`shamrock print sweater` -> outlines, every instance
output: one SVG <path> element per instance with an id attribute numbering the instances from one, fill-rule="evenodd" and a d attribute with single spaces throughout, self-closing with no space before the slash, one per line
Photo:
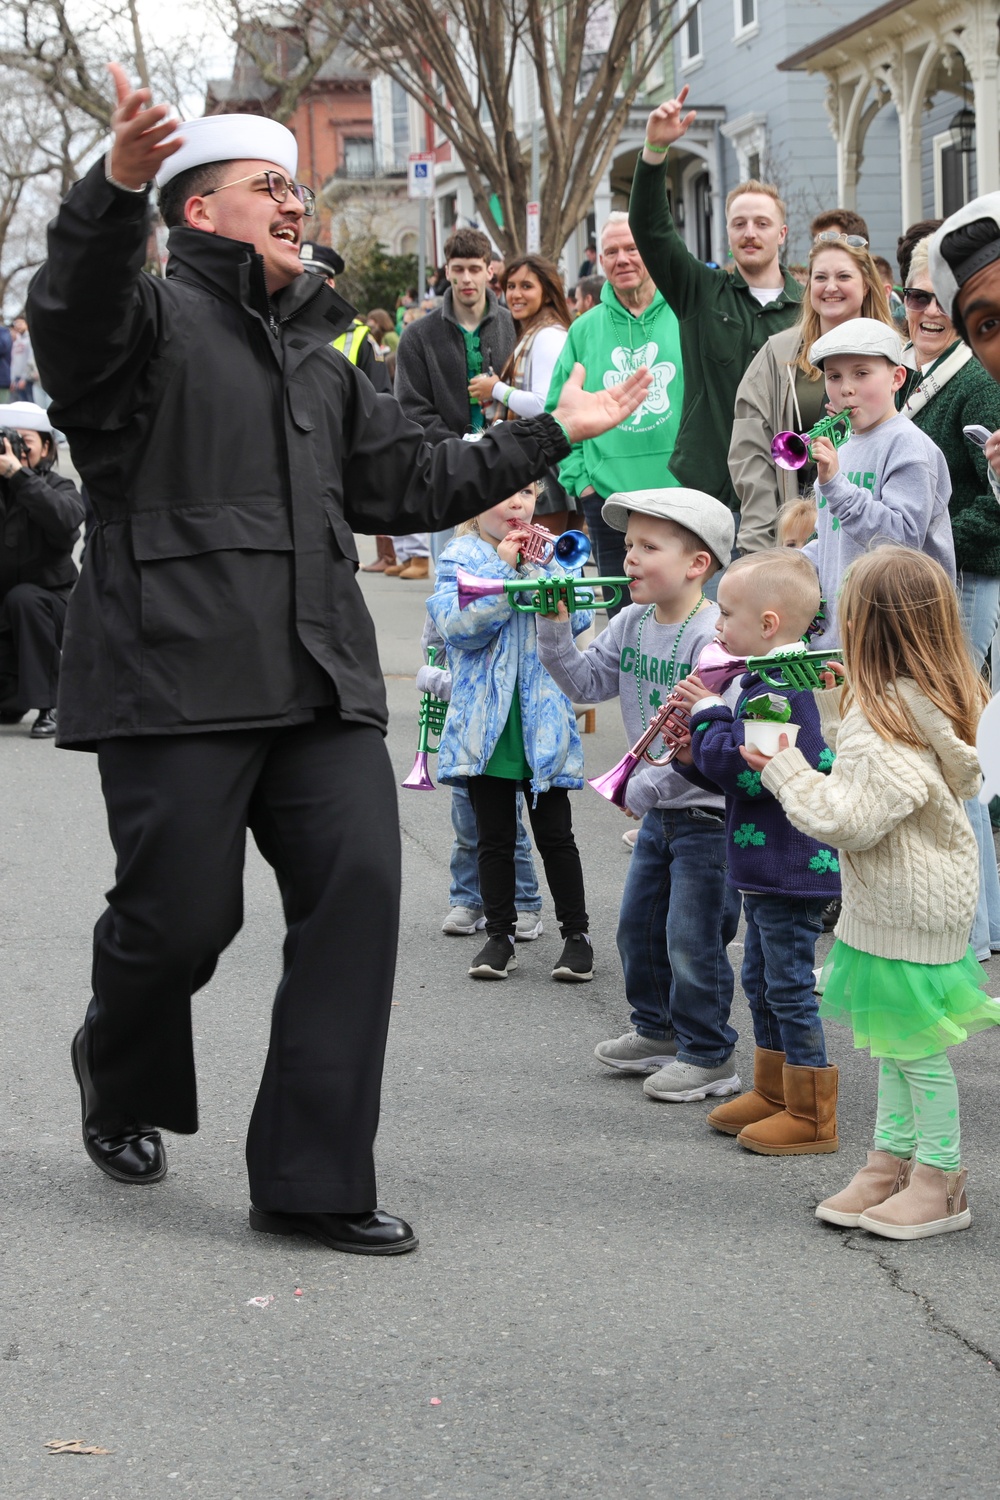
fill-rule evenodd
<path id="1" fill-rule="evenodd" d="M 757 674 L 744 674 L 734 709 L 712 700 L 692 716 L 692 753 L 695 765 L 687 773 L 721 789 L 725 795 L 729 883 L 743 892 L 829 901 L 840 895 L 839 858 L 834 848 L 818 842 L 789 822 L 779 800 L 763 785 L 761 773 L 751 770 L 740 753 L 746 727 L 741 715 L 748 700 L 766 693 L 787 698 L 793 722 L 800 726 L 796 745 L 811 768 L 828 773 L 835 758 L 822 737 L 815 699 L 811 692 L 769 688 Z"/>

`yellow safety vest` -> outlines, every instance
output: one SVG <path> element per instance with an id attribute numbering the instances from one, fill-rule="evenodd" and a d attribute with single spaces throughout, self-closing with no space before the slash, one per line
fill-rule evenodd
<path id="1" fill-rule="evenodd" d="M 332 341 L 332 346 L 344 354 L 351 363 L 357 364 L 361 348 L 369 334 L 368 326 L 359 320 L 355 320 L 351 327 Z"/>

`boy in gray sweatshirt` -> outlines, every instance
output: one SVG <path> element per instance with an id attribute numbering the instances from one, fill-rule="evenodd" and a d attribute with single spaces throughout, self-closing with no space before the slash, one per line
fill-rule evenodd
<path id="1" fill-rule="evenodd" d="M 809 360 L 823 369 L 830 406 L 851 412 L 852 437 L 838 450 L 828 438 L 815 438 L 810 447 L 817 469 L 817 537 L 803 549 L 817 568 L 827 616 L 825 629 L 811 640 L 812 649 L 828 649 L 840 644 L 834 601 L 849 563 L 879 544 L 901 544 L 929 554 L 955 578 L 955 555 L 948 508 L 952 484 L 942 450 L 908 418 L 896 412 L 894 395 L 905 379 L 900 338 L 894 329 L 874 319 L 856 318 L 822 336 L 809 348 Z"/>
<path id="2" fill-rule="evenodd" d="M 735 1093 L 741 1086 L 732 1061 L 737 1034 L 729 1023 L 734 983 L 726 948 L 737 932 L 740 896 L 726 884 L 726 841 L 723 795 L 699 789 L 673 768 L 643 764 L 627 783 L 627 812 L 641 823 L 624 890 L 617 936 L 633 1030 L 597 1046 L 595 1056 L 608 1067 L 648 1076 L 643 1091 L 657 1099 L 682 1102 Z M 559 617 L 538 617 L 538 656 L 560 688 L 576 700 L 591 703 L 619 697 L 629 744 L 639 739 L 676 684 L 692 671 L 705 645 L 714 638 L 718 607 L 704 597 L 703 584 L 730 558 L 734 533 L 732 513 L 721 502 L 697 490 L 668 488 L 613 494 L 603 506 L 603 520 L 626 535 L 626 566 L 632 601 L 584 653 L 577 650 L 564 606 Z M 651 752 L 661 757 L 665 748 L 658 743 Z"/>

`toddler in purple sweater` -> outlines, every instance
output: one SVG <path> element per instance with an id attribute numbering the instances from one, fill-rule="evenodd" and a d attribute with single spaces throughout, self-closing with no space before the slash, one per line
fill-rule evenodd
<path id="1" fill-rule="evenodd" d="M 755 1045 L 754 1090 L 712 1111 L 707 1120 L 716 1130 L 736 1136 L 741 1145 L 761 1154 L 810 1154 L 836 1150 L 837 1069 L 828 1065 L 814 984 L 815 943 L 822 928 L 822 908 L 840 893 L 838 853 L 797 830 L 742 755 L 748 707 L 767 693 L 785 699 L 798 732 L 797 745 L 813 768 L 828 771 L 834 757 L 823 741 L 812 692 L 769 688 L 758 675 L 744 674 L 736 707 L 731 709 L 693 676 L 678 686 L 691 710 L 690 778 L 724 791 L 726 804 L 728 879 L 743 895 L 746 930 L 742 982 L 752 1012 Z M 717 633 L 720 641 L 735 657 L 758 657 L 802 639 L 820 609 L 820 592 L 815 569 L 801 552 L 782 548 L 752 553 L 732 564 L 719 583 Z"/>

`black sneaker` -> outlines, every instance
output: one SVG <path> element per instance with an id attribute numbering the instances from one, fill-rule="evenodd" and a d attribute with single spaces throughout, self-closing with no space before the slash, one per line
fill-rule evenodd
<path id="1" fill-rule="evenodd" d="M 487 943 L 476 957 L 468 971 L 470 977 L 485 980 L 504 980 L 510 972 L 519 966 L 515 954 L 514 939 L 512 935 L 501 934 L 489 937 Z"/>
<path id="2" fill-rule="evenodd" d="M 593 979 L 593 955 L 589 935 L 582 933 L 571 933 L 565 938 L 563 950 L 557 965 L 552 970 L 553 979 L 564 982 L 585 982 Z"/>
<path id="3" fill-rule="evenodd" d="M 823 932 L 828 933 L 833 931 L 840 917 L 842 904 L 840 898 L 834 898 L 825 905 L 822 910 L 822 916 Z"/>

